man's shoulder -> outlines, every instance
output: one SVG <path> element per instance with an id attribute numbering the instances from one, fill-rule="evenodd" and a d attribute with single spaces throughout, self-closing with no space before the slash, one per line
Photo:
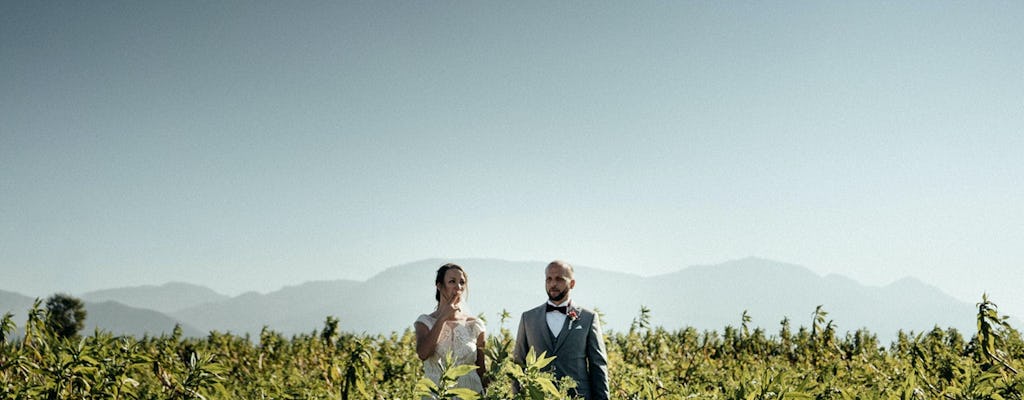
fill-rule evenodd
<path id="1" fill-rule="evenodd" d="M 578 312 L 580 316 L 586 320 L 591 321 L 598 321 L 598 316 L 597 312 L 590 308 L 579 306 L 574 306 L 574 309 Z"/>
<path id="2" fill-rule="evenodd" d="M 537 312 L 543 313 L 545 308 L 545 304 L 541 304 L 541 305 L 531 308 L 527 310 L 522 313 L 523 316 L 526 316 L 532 313 L 539 313 Z"/>
<path id="3" fill-rule="evenodd" d="M 596 312 L 592 309 L 587 307 L 575 305 L 572 307 L 582 314 L 595 315 L 596 315 Z"/>
<path id="4" fill-rule="evenodd" d="M 544 312 L 544 304 L 541 304 L 541 305 L 522 312 L 522 316 L 528 314 L 532 312 Z"/>

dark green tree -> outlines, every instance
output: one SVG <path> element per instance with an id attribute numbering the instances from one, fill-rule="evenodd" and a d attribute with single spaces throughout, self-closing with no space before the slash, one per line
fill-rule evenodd
<path id="1" fill-rule="evenodd" d="M 325 344 L 332 347 L 336 345 L 339 336 L 338 325 L 339 321 L 337 317 L 331 316 L 327 316 L 324 324 L 324 328 L 321 334 L 321 338 Z"/>
<path id="2" fill-rule="evenodd" d="M 87 313 L 83 302 L 79 299 L 63 293 L 59 293 L 51 296 L 46 300 L 47 324 L 60 338 L 69 338 L 75 336 L 84 326 Z"/>

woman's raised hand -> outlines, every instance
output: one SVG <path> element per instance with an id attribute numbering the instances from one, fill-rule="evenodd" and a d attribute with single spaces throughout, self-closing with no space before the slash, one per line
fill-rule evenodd
<path id="1" fill-rule="evenodd" d="M 439 320 L 446 321 L 451 320 L 455 320 L 457 315 L 461 310 L 461 294 L 457 294 L 452 298 L 442 302 L 439 306 Z"/>

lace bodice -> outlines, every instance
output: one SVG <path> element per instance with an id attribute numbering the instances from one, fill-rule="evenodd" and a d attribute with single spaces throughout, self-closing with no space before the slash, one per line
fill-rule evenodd
<path id="1" fill-rule="evenodd" d="M 445 324 L 439 336 L 437 346 L 434 353 L 427 359 L 423 361 L 425 375 L 436 383 L 440 381 L 441 371 L 441 366 L 448 352 L 452 353 L 453 361 L 457 364 L 465 364 L 476 365 L 477 337 L 486 330 L 482 321 L 476 319 L 472 321 L 451 321 Z M 458 387 L 465 387 L 479 392 L 483 390 L 478 373 L 474 371 L 461 377 L 458 382 Z M 416 322 L 424 324 L 428 329 L 432 329 L 437 319 L 424 313 L 417 318 Z"/>

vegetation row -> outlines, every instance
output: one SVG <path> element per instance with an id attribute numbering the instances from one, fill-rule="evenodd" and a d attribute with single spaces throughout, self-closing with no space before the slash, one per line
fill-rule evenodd
<path id="1" fill-rule="evenodd" d="M 183 338 L 179 328 L 171 334 L 138 338 L 97 331 L 87 335 L 78 334 L 86 314 L 77 299 L 60 295 L 49 298 L 45 306 L 39 300 L 29 312 L 22 336 L 12 337 L 18 328 L 9 313 L 0 322 L 0 391 L 6 399 L 390 399 L 448 398 L 453 395 L 474 397 L 450 388 L 458 375 L 472 372 L 472 367 L 450 367 L 440 385 L 424 380 L 412 330 L 384 335 L 360 335 L 343 332 L 336 317 L 327 317 L 321 330 L 287 337 L 265 327 L 257 338 L 213 331 L 204 338 Z M 983 296 L 978 306 L 977 329 L 969 338 L 951 328 L 918 333 L 902 332 L 890 344 L 883 344 L 867 329 L 839 334 L 823 307 L 817 307 L 805 327 L 784 319 L 776 333 L 750 327 L 751 317 L 744 312 L 737 326 L 726 326 L 721 332 L 686 329 L 670 331 L 650 325 L 651 310 L 642 308 L 627 332 L 606 332 L 612 398 L 623 399 L 1022 399 L 1024 346 L 1020 333 L 999 316 L 996 305 Z M 533 354 L 524 366 L 513 364 L 510 353 L 515 338 L 507 326 L 508 312 L 500 314 L 500 329 L 488 338 L 486 357 L 490 385 L 481 399 L 562 399 L 571 382 L 555 380 L 542 369 L 552 358 Z M 513 394 L 511 382 L 518 381 L 524 389 Z"/>

